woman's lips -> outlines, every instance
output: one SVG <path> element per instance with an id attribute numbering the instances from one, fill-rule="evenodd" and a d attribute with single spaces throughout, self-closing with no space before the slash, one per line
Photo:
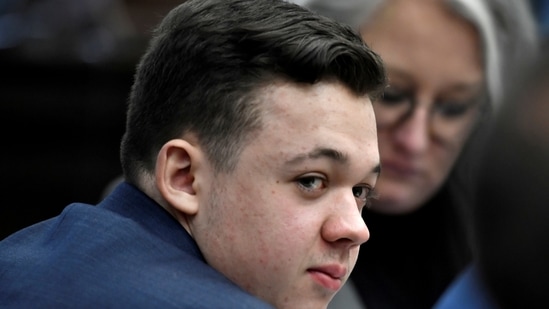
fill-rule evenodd
<path id="1" fill-rule="evenodd" d="M 397 162 L 398 161 L 383 161 L 382 164 L 382 168 L 383 174 L 391 174 L 396 175 L 400 177 L 414 177 L 419 175 L 421 171 L 417 168 L 409 164 Z"/>
<path id="2" fill-rule="evenodd" d="M 343 266 L 333 264 L 335 265 L 329 265 L 312 268 L 308 269 L 309 274 L 310 274 L 314 281 L 327 289 L 334 291 L 338 291 L 341 287 L 343 283 L 343 279 L 346 274 L 346 268 Z"/>

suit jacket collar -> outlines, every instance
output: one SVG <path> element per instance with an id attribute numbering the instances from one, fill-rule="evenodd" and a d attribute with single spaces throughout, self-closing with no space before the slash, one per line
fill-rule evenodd
<path id="1" fill-rule="evenodd" d="M 97 206 L 114 212 L 139 224 L 150 233 L 155 235 L 160 239 L 180 248 L 185 251 L 204 261 L 204 258 L 193 238 L 191 236 L 176 219 L 159 204 L 135 186 L 126 182 L 122 182 L 101 202 Z"/>

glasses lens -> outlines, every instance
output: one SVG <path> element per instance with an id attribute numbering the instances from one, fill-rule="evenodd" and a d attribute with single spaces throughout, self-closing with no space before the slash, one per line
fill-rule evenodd
<path id="1" fill-rule="evenodd" d="M 407 114 L 412 107 L 412 103 L 411 96 L 407 93 L 391 87 L 388 87 L 381 98 L 373 104 L 376 120 L 379 127 L 385 127 L 394 125 Z"/>
<path id="2" fill-rule="evenodd" d="M 451 140 L 470 128 L 471 124 L 477 118 L 481 100 L 476 100 L 480 97 L 476 96 L 474 100 L 460 101 L 445 101 L 430 103 L 430 116 L 428 120 L 431 123 L 427 126 L 430 130 L 428 133 L 435 137 L 445 140 Z M 417 107 L 415 103 L 414 99 L 411 95 L 388 88 L 384 94 L 385 95 L 373 104 L 379 130 L 380 129 L 396 127 L 405 122 L 411 117 L 415 116 Z"/>

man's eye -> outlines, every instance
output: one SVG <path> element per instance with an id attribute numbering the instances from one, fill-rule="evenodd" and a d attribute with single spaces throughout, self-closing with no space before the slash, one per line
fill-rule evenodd
<path id="1" fill-rule="evenodd" d="M 297 180 L 299 184 L 304 190 L 308 191 L 312 191 L 321 189 L 325 187 L 324 179 L 320 177 L 316 176 L 306 176 L 308 177 L 303 177 Z"/>
<path id="2" fill-rule="evenodd" d="M 368 196 L 370 188 L 365 186 L 357 186 L 352 188 L 354 197 L 361 200 L 366 200 L 366 199 Z"/>
<path id="3" fill-rule="evenodd" d="M 370 206 L 371 202 L 372 199 L 376 199 L 377 197 L 377 193 L 374 189 L 367 185 L 363 185 L 361 186 L 357 186 L 353 187 L 353 194 L 355 197 L 357 201 L 357 205 L 361 208 L 366 206 L 366 207 Z"/>

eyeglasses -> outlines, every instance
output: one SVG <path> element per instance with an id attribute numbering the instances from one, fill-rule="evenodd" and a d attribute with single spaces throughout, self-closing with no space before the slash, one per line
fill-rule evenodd
<path id="1" fill-rule="evenodd" d="M 421 105 L 429 108 L 429 133 L 435 137 L 446 141 L 450 140 L 459 134 L 469 129 L 471 125 L 478 117 L 481 105 L 484 106 L 487 98 L 485 90 L 480 93 L 469 98 L 457 100 L 439 100 Z M 382 97 L 373 104 L 377 122 L 379 129 L 386 128 L 396 127 L 405 122 L 417 112 L 419 105 L 414 91 L 404 91 L 390 86 L 385 91 Z"/>

